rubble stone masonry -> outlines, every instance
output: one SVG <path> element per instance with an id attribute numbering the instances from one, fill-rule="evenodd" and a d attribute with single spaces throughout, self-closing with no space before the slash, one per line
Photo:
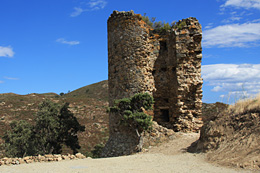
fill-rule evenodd
<path id="1" fill-rule="evenodd" d="M 143 92 L 147 92 L 153 96 L 155 100 L 153 117 L 155 121 L 164 126 L 172 129 L 176 131 L 198 131 L 201 124 L 200 118 L 202 105 L 202 87 L 201 68 L 202 50 L 201 46 L 202 34 L 201 26 L 196 18 L 191 17 L 177 22 L 176 27 L 164 33 L 156 34 L 151 27 L 144 22 L 140 14 L 136 14 L 132 11 L 128 12 L 122 12 L 114 11 L 108 19 L 108 54 L 109 76 L 109 105 L 113 105 L 114 100 L 132 96 L 137 93 Z M 134 152 L 134 147 L 129 147 L 135 139 L 128 130 L 121 127 L 119 116 L 115 114 L 110 114 L 110 138 L 107 145 L 116 145 L 118 150 L 118 144 L 123 145 L 116 155 L 112 150 L 117 150 L 107 146 L 105 150 L 110 150 L 110 154 L 105 154 L 108 156 L 122 155 Z"/>

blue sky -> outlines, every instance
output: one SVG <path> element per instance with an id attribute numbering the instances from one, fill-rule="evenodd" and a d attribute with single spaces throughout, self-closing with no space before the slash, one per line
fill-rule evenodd
<path id="1" fill-rule="evenodd" d="M 71 91 L 86 85 L 108 79 L 107 64 L 107 20 L 113 10 L 124 11 L 134 10 L 135 13 L 144 14 L 151 17 L 156 17 L 156 20 L 170 22 L 189 17 L 196 17 L 203 26 L 203 46 L 202 75 L 204 80 L 203 93 L 203 101 L 209 103 L 219 101 L 230 103 L 242 97 L 248 97 L 260 92 L 260 0 L 184 0 L 180 1 L 170 0 L 133 0 L 129 1 L 115 0 L 0 0 L 0 16 L 1 20 L 0 35 L 0 93 L 6 93 L 11 92 L 20 94 L 54 92 L 58 93 Z"/>

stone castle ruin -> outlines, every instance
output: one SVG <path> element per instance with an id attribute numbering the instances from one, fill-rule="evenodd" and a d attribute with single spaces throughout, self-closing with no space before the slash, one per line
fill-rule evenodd
<path id="1" fill-rule="evenodd" d="M 166 127 L 178 131 L 199 131 L 200 118 L 202 105 L 202 85 L 201 70 L 202 48 L 201 46 L 202 34 L 201 26 L 196 18 L 191 17 L 177 22 L 176 27 L 166 32 L 158 34 L 153 32 L 153 29 L 142 20 L 142 16 L 133 12 L 122 12 L 114 11 L 108 19 L 108 54 L 109 76 L 109 105 L 113 106 L 114 100 L 132 96 L 137 93 L 146 92 L 152 95 L 155 101 L 153 116 L 153 120 Z M 110 156 L 129 154 L 133 150 L 130 146 L 138 145 L 138 142 L 133 142 L 135 137 L 131 138 L 131 134 L 127 129 L 120 127 L 119 122 L 118 115 L 110 113 L 110 138 L 105 147 L 105 155 Z M 114 154 L 116 150 L 123 150 Z"/>

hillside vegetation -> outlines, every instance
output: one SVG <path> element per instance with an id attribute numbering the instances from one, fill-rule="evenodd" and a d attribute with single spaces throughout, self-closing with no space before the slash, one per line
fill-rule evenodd
<path id="1" fill-rule="evenodd" d="M 10 123 L 14 120 L 24 120 L 32 124 L 34 121 L 34 115 L 38 110 L 38 106 L 43 100 L 49 99 L 54 102 L 58 103 L 62 103 L 69 102 L 69 108 L 72 112 L 77 118 L 80 124 L 85 125 L 86 129 L 85 131 L 78 134 L 79 139 L 79 143 L 81 146 L 80 152 L 84 154 L 88 154 L 94 147 L 96 145 L 101 143 L 105 143 L 108 137 L 108 115 L 106 111 L 108 104 L 107 100 L 108 96 L 108 86 L 107 81 L 102 81 L 97 83 L 83 87 L 62 96 L 54 93 L 50 93 L 38 94 L 34 93 L 26 95 L 20 95 L 12 93 L 0 94 L 0 143 L 4 143 L 2 137 L 4 134 L 4 132 L 10 129 Z M 72 153 L 71 149 L 65 148 L 63 153 Z M 0 156 L 1 158 L 1 151 Z"/>

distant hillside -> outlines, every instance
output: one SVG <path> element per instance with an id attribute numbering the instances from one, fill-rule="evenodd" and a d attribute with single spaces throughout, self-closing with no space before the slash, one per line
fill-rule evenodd
<path id="1" fill-rule="evenodd" d="M 95 145 L 105 141 L 108 135 L 108 115 L 106 111 L 108 104 L 108 81 L 102 81 L 97 83 L 83 87 L 62 96 L 55 93 L 48 93 L 38 94 L 34 93 L 26 95 L 21 95 L 10 93 L 0 94 L 0 145 L 2 142 L 1 137 L 9 127 L 10 122 L 14 120 L 25 120 L 29 122 L 33 123 L 34 115 L 37 112 L 39 103 L 46 99 L 61 103 L 68 102 L 70 103 L 70 109 L 78 119 L 81 124 L 85 125 L 86 131 L 78 134 L 80 144 L 82 147 L 80 151 L 81 153 L 85 154 L 91 150 L 92 150 Z M 68 149 L 63 152 L 70 152 Z M 1 151 L 0 156 L 1 158 Z"/>
<path id="2" fill-rule="evenodd" d="M 100 99 L 104 101 L 108 101 L 108 82 L 109 81 L 105 80 L 103 81 L 89 85 L 85 86 L 73 91 L 68 93 L 63 96 L 66 97 L 78 97 L 83 98 L 81 97 L 92 98 L 96 98 Z"/>
<path id="3" fill-rule="evenodd" d="M 2 142 L 1 137 L 4 133 L 4 132 L 10 128 L 9 125 L 11 121 L 16 120 L 25 120 L 29 122 L 33 123 L 34 115 L 37 112 L 39 103 L 40 103 L 45 99 L 49 99 L 55 102 L 63 103 L 68 101 L 70 104 L 70 109 L 78 119 L 81 124 L 85 125 L 86 131 L 78 134 L 80 144 L 82 147 L 80 151 L 81 153 L 85 154 L 91 150 L 92 150 L 95 145 L 103 142 L 104 144 L 108 136 L 109 118 L 108 114 L 106 110 L 108 106 L 108 82 L 109 81 L 106 80 L 86 86 L 85 86 L 61 96 L 55 93 L 48 93 L 38 94 L 34 93 L 26 95 L 21 95 L 10 93 L 0 94 L 0 145 Z M 202 109 L 203 115 L 203 120 L 207 120 L 227 107 L 226 105 L 220 103 L 212 104 L 204 104 Z M 70 151 L 69 150 L 65 150 L 65 153 Z M 1 151 L 0 156 L 1 158 Z"/>

